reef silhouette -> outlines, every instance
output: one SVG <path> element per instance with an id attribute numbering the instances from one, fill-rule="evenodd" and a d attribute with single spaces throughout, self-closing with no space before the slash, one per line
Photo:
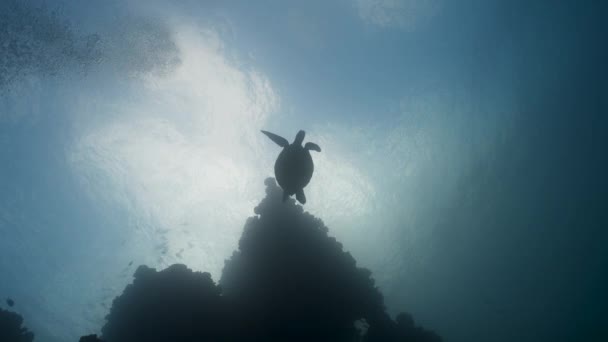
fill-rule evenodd
<path id="1" fill-rule="evenodd" d="M 387 313 L 382 295 L 376 286 L 369 270 L 357 266 L 355 260 L 329 232 L 322 220 L 306 212 L 290 197 L 284 203 L 283 192 L 272 177 L 265 180 L 266 196 L 254 210 L 256 215 L 247 219 L 238 248 L 226 262 L 219 284 L 215 283 L 209 273 L 192 271 L 186 265 L 176 264 L 159 271 L 143 265 L 138 267 L 134 274 L 134 279 L 114 301 L 100 335 L 83 335 L 79 342 L 154 342 L 249 341 L 406 342 L 440 342 L 440 335 L 416 325 L 410 314 L 400 313 L 394 321 Z M 23 320 L 18 314 L 0 309 L 0 342 L 32 342 L 35 335 L 22 326 Z"/>
<path id="2" fill-rule="evenodd" d="M 27 329 L 26 327 L 22 326 L 23 322 L 23 317 L 17 313 L 8 310 L 4 310 L 0 308 L 0 341 L 5 342 L 30 342 L 34 340 L 34 334 Z"/>
<path id="3" fill-rule="evenodd" d="M 370 271 L 356 266 L 355 260 L 336 239 L 328 235 L 328 229 L 321 220 L 306 212 L 290 198 L 284 204 L 282 191 L 273 178 L 267 178 L 266 183 L 266 196 L 254 210 L 256 215 L 247 219 L 238 248 L 226 262 L 219 284 L 215 284 L 209 273 L 195 272 L 183 265 L 176 264 L 160 271 L 140 265 L 134 275 L 134 281 L 114 300 L 100 338 L 95 335 L 83 336 L 79 341 L 134 342 L 166 341 L 181 342 L 208 341 L 343 341 L 389 342 L 393 341 L 436 342 L 441 340 L 438 334 L 415 325 L 411 315 L 402 313 L 394 320 L 387 314 L 382 295 L 374 284 Z"/>

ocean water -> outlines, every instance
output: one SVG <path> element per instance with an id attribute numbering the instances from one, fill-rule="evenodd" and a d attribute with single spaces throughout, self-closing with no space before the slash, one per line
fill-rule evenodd
<path id="1" fill-rule="evenodd" d="M 369 270 L 390 318 L 407 311 L 417 324 L 438 334 L 445 341 L 608 341 L 607 287 L 608 277 L 608 184 L 605 177 L 608 160 L 607 6 L 595 1 L 528 1 L 360 0 L 327 2 L 101 1 L 0 0 L 0 308 L 19 314 L 37 341 L 76 341 L 83 335 L 100 334 L 114 303 L 142 264 L 160 271 L 181 263 L 194 272 L 207 272 L 215 285 L 221 281 L 226 260 L 236 260 L 251 220 L 263 216 L 254 210 L 268 195 L 267 177 L 274 177 L 274 163 L 281 149 L 259 131 L 264 129 L 292 141 L 300 129 L 307 133 L 304 141 L 319 144 L 321 152 L 311 152 L 315 170 L 305 190 L 307 204 L 288 203 L 321 220 L 328 231 L 320 241 L 334 241 L 333 250 Z"/>

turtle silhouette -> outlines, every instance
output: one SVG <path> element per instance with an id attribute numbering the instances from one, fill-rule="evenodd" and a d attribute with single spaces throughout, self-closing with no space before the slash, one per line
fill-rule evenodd
<path id="1" fill-rule="evenodd" d="M 298 201 L 302 204 L 306 204 L 306 199 L 303 189 L 310 181 L 314 170 L 314 166 L 312 158 L 309 152 L 311 150 L 321 152 L 321 148 L 316 143 L 308 142 L 303 146 L 302 145 L 305 135 L 305 131 L 299 130 L 293 143 L 291 144 L 284 138 L 275 134 L 262 130 L 261 132 L 267 136 L 275 143 L 283 148 L 276 161 L 274 167 L 276 180 L 283 190 L 283 202 L 290 196 L 295 194 Z"/>

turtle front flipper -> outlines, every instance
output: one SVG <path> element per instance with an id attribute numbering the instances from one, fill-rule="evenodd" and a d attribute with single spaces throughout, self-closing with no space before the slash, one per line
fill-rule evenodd
<path id="1" fill-rule="evenodd" d="M 312 150 L 314 151 L 321 152 L 321 148 L 316 144 L 311 142 L 307 142 L 304 147 L 307 150 Z"/>
<path id="2" fill-rule="evenodd" d="M 282 147 L 286 147 L 289 146 L 289 142 L 284 138 L 275 134 L 271 133 L 267 131 L 261 130 L 261 132 L 267 136 L 274 142 L 278 145 Z"/>
<path id="3" fill-rule="evenodd" d="M 299 189 L 296 193 L 296 198 L 301 204 L 305 204 L 306 202 L 306 198 L 303 189 Z"/>

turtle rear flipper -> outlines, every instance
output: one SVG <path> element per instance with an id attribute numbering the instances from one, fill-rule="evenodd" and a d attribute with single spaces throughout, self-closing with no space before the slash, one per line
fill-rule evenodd
<path id="1" fill-rule="evenodd" d="M 316 144 L 311 142 L 307 142 L 304 147 L 307 150 L 312 150 L 314 151 L 321 152 L 321 148 Z"/>
<path id="2" fill-rule="evenodd" d="M 289 146 L 289 142 L 284 138 L 273 133 L 267 131 L 261 130 L 261 132 L 267 136 L 274 142 L 278 145 L 282 147 L 286 147 Z"/>
<path id="3" fill-rule="evenodd" d="M 284 190 L 283 192 L 283 196 L 282 200 L 284 203 L 289 196 L 288 192 Z"/>
<path id="4" fill-rule="evenodd" d="M 303 189 L 299 189 L 296 193 L 296 198 L 301 204 L 305 204 L 306 202 L 306 198 Z"/>

